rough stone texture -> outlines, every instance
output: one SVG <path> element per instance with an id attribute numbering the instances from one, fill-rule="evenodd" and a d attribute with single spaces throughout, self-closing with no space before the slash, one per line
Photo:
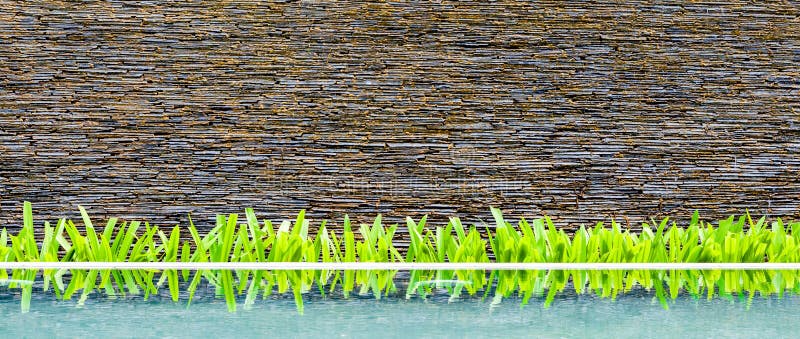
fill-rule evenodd
<path id="1" fill-rule="evenodd" d="M 601 219 L 628 217 L 634 228 L 644 217 L 670 215 L 686 219 L 695 208 L 711 219 L 742 211 L 798 218 L 800 189 L 800 4 L 792 3 L 729 4 L 712 2 L 603 4 L 586 2 L 388 3 L 204 1 L 0 1 L 0 222 L 7 227 L 20 226 L 21 200 L 33 201 L 37 220 L 77 216 L 75 205 L 82 204 L 99 220 L 112 216 L 166 224 L 185 223 L 189 211 L 198 225 L 211 225 L 213 213 L 241 212 L 244 207 L 254 206 L 260 216 L 276 220 L 290 217 L 303 207 L 313 219 L 340 218 L 345 211 L 363 220 L 382 212 L 390 221 L 431 212 L 434 222 L 456 213 L 468 221 L 489 220 L 488 205 L 502 206 L 510 216 L 551 214 L 564 228 Z"/>

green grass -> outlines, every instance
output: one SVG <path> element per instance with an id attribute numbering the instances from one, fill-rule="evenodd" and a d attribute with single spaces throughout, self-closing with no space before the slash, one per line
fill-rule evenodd
<path id="1" fill-rule="evenodd" d="M 340 231 L 329 230 L 325 222 L 313 226 L 302 210 L 294 220 L 274 225 L 268 220 L 259 220 L 252 209 L 246 209 L 243 220 L 237 214 L 217 215 L 215 227 L 202 236 L 190 219 L 188 227 L 159 228 L 146 222 L 110 220 L 101 228 L 97 227 L 83 208 L 79 207 L 82 225 L 77 225 L 71 220 L 59 219 L 54 226 L 47 222 L 35 230 L 31 204 L 25 201 L 23 209 L 23 227 L 15 234 L 0 230 L 0 261 L 9 262 L 341 262 L 472 263 L 727 263 L 800 262 L 800 222 L 785 223 L 779 218 L 768 224 L 764 217 L 754 220 L 747 214 L 710 223 L 701 220 L 696 212 L 684 227 L 667 219 L 642 224 L 642 232 L 632 232 L 611 221 L 610 227 L 598 222 L 594 227 L 580 227 L 572 236 L 555 226 L 549 217 L 518 221 L 515 226 L 505 221 L 499 209 L 491 208 L 496 224 L 466 226 L 455 216 L 443 227 L 428 227 L 426 216 L 417 221 L 407 217 L 406 224 L 410 245 L 404 253 L 396 247 L 393 240 L 400 229 L 398 225 L 385 225 L 379 214 L 371 224 L 352 225 L 346 215 Z M 800 271 L 683 271 L 679 270 L 587 271 L 568 270 L 538 271 L 418 270 L 410 271 L 408 287 L 400 292 L 395 284 L 396 271 L 262 270 L 158 270 L 0 269 L 0 284 L 20 290 L 22 312 L 28 311 L 35 280 L 41 279 L 43 291 L 52 290 L 58 298 L 68 300 L 77 296 L 79 306 L 93 293 L 114 297 L 140 294 L 147 298 L 165 287 L 173 300 L 178 301 L 181 289 L 186 289 L 188 306 L 202 282 L 210 284 L 233 312 L 240 306 L 248 309 L 259 297 L 265 298 L 273 293 L 293 293 L 300 314 L 303 310 L 303 295 L 316 288 L 321 294 L 340 293 L 345 297 L 355 293 L 380 297 L 404 292 L 406 298 L 423 297 L 438 291 L 445 291 L 454 299 L 464 295 L 491 296 L 494 303 L 513 296 L 521 297 L 523 306 L 533 297 L 543 298 L 548 307 L 559 292 L 571 287 L 578 293 L 592 293 L 612 299 L 636 286 L 654 290 L 654 295 L 665 307 L 683 291 L 695 297 L 753 297 L 800 291 Z"/>

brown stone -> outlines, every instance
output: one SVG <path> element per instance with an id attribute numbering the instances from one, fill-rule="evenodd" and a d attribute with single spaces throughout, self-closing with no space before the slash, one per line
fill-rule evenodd
<path id="1" fill-rule="evenodd" d="M 468 222 L 491 221 L 488 205 L 503 207 L 510 216 L 551 214 L 563 228 L 625 215 L 636 226 L 647 217 L 670 215 L 687 220 L 695 208 L 710 219 L 743 212 L 800 218 L 800 27 L 798 7 L 787 3 L 735 5 L 704 3 L 669 4 L 631 3 L 627 6 L 589 2 L 387 3 L 375 4 L 305 1 L 282 4 L 241 1 L 165 1 L 27 2 L 0 0 L 0 222 L 10 229 L 21 225 L 21 201 L 32 200 L 38 224 L 62 216 L 77 217 L 77 204 L 83 204 L 98 221 L 114 216 L 169 225 L 186 222 L 186 212 L 203 228 L 212 225 L 214 213 L 240 212 L 253 206 L 259 215 L 275 220 L 292 217 L 303 207 L 312 219 L 334 218 L 337 225 L 345 212 L 363 222 L 381 212 L 390 223 L 429 213 L 434 224 L 456 214 Z"/>

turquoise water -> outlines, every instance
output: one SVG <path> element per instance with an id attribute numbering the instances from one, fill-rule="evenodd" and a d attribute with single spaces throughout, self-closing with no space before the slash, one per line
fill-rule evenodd
<path id="1" fill-rule="evenodd" d="M 77 309 L 75 301 L 57 301 L 53 295 L 35 295 L 30 313 L 20 313 L 19 294 L 3 290 L 0 294 L 0 333 L 4 338 L 17 337 L 43 338 L 58 337 L 215 338 L 246 337 L 315 338 L 403 338 L 530 337 L 567 338 L 603 337 L 626 338 L 659 337 L 685 338 L 728 337 L 793 337 L 800 334 L 800 296 L 764 299 L 756 297 L 748 310 L 746 301 L 717 299 L 711 301 L 680 297 L 666 310 L 652 298 L 652 294 L 643 291 L 621 296 L 615 301 L 588 295 L 559 295 L 549 309 L 542 308 L 542 299 L 533 299 L 528 306 L 520 308 L 519 300 L 509 299 L 494 307 L 478 298 L 464 298 L 449 304 L 446 296 L 433 296 L 426 300 L 391 298 L 377 300 L 373 298 L 327 299 L 312 295 L 306 296 L 305 315 L 299 316 L 291 297 L 273 297 L 258 301 L 252 309 L 228 313 L 224 301 L 207 296 L 194 301 L 187 310 L 185 302 L 175 303 L 160 296 L 150 300 L 90 298 L 83 307 Z"/>

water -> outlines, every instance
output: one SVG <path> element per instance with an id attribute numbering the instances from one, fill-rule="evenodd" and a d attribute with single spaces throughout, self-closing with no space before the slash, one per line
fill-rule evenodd
<path id="1" fill-rule="evenodd" d="M 645 291 L 620 296 L 616 302 L 590 295 L 565 294 L 558 296 L 550 308 L 544 310 L 541 299 L 532 299 L 530 305 L 520 308 L 518 299 L 505 300 L 495 307 L 477 298 L 465 298 L 448 304 L 446 296 L 432 296 L 428 300 L 392 298 L 376 299 L 359 297 L 336 299 L 307 296 L 304 315 L 298 315 L 292 297 L 282 296 L 259 300 L 252 309 L 228 313 L 224 301 L 205 296 L 194 301 L 190 307 L 159 297 L 150 300 L 90 298 L 84 307 L 77 309 L 75 301 L 56 301 L 52 295 L 35 295 L 30 313 L 20 314 L 19 295 L 6 291 L 0 294 L 0 331 L 3 337 L 86 337 L 191 338 L 266 337 L 297 338 L 337 337 L 346 338 L 395 338 L 536 337 L 559 338 L 609 337 L 622 338 L 661 337 L 690 338 L 723 337 L 794 337 L 800 332 L 796 325 L 800 319 L 800 296 L 787 296 L 782 299 L 756 297 L 748 310 L 746 301 L 718 299 L 709 300 L 680 297 L 666 310 Z"/>

